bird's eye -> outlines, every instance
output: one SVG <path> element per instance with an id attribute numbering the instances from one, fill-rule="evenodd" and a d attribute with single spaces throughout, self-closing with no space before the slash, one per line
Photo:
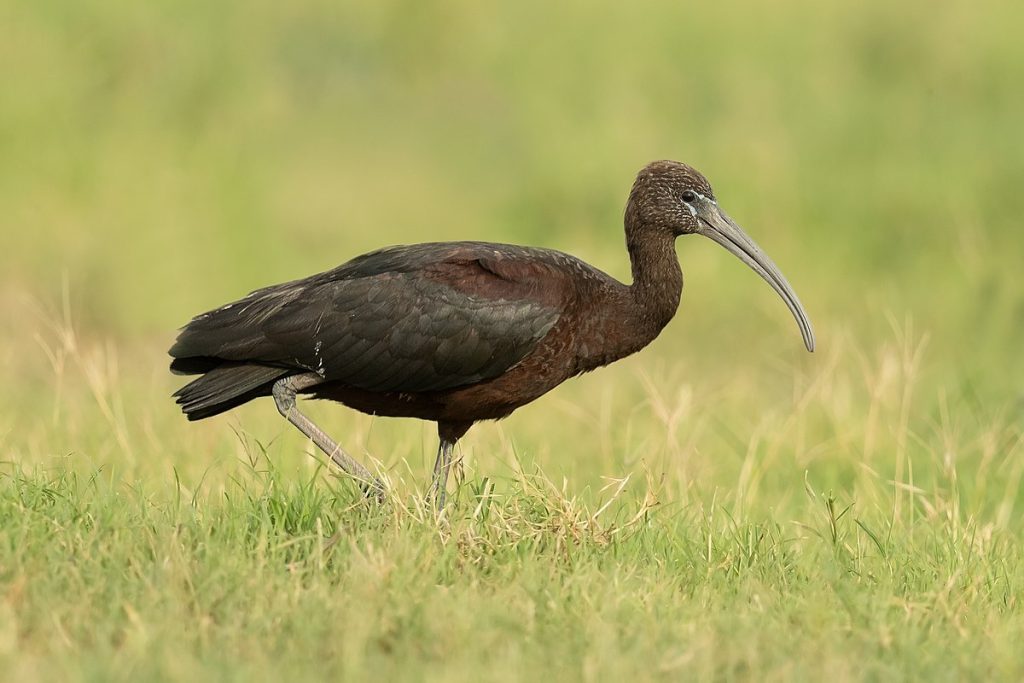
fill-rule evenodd
<path id="1" fill-rule="evenodd" d="M 695 201 L 697 197 L 695 192 L 691 190 L 685 190 L 681 196 L 684 202 L 691 203 Z"/>

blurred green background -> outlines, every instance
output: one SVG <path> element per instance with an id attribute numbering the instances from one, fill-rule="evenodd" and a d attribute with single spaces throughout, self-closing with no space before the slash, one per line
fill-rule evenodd
<path id="1" fill-rule="evenodd" d="M 624 200 L 636 169 L 657 157 L 683 160 L 706 172 L 724 205 L 776 260 L 801 295 L 818 330 L 819 353 L 806 357 L 784 306 L 757 277 L 708 241 L 691 236 L 678 243 L 687 283 L 679 316 L 655 344 L 618 374 L 596 374 L 560 397 L 570 405 L 612 385 L 631 410 L 643 392 L 638 372 L 690 382 L 698 401 L 724 400 L 743 432 L 793 391 L 794 367 L 814 376 L 827 366 L 869 375 L 866 361 L 885 345 L 926 347 L 916 372 L 927 383 L 916 413 L 937 416 L 940 395 L 949 410 L 1014 419 L 1024 414 L 1024 290 L 1021 219 L 1024 214 L 1024 44 L 1018 36 L 1024 12 L 1012 3 L 782 3 L 552 3 L 124 2 L 15 2 L 0 7 L 0 199 L 4 246 L 0 255 L 0 366 L 8 389 L 0 400 L 20 432 L 47 431 L 60 412 L 53 404 L 53 323 L 68 311 L 78 336 L 111 351 L 104 362 L 120 364 L 115 387 L 145 392 L 124 422 L 137 423 L 142 412 L 172 420 L 165 352 L 177 328 L 193 315 L 260 286 L 324 270 L 376 246 L 429 240 L 476 239 L 525 243 L 569 250 L 624 280 L 629 272 L 620 223 Z M 740 381 L 745 403 L 732 406 L 716 387 Z M 33 449 L 38 455 L 70 450 L 50 445 Z"/>
<path id="2" fill-rule="evenodd" d="M 479 239 L 547 245 L 578 254 L 621 277 L 629 276 L 621 237 L 621 210 L 635 170 L 651 159 L 675 157 L 706 172 L 727 208 L 781 265 L 811 311 L 825 349 L 838 329 L 869 336 L 889 330 L 887 314 L 933 333 L 933 360 L 957 361 L 958 372 L 983 374 L 1005 392 L 1021 377 L 1024 318 L 1020 222 L 1024 212 L 1024 44 L 1018 37 L 1024 14 L 1015 3 L 745 3 L 549 3 L 129 2 L 102 2 L 14 2 L 0 8 L 5 37 L 0 46 L 0 193 L 4 243 L 0 271 L 4 290 L 53 301 L 67 275 L 74 311 L 83 328 L 125 338 L 166 335 L 193 314 L 258 286 L 327 268 L 378 245 L 430 240 Z M 792 326 L 767 288 L 714 248 L 690 238 L 679 245 L 688 285 L 680 318 L 661 351 L 742 350 L 756 337 L 761 347 L 795 346 Z"/>

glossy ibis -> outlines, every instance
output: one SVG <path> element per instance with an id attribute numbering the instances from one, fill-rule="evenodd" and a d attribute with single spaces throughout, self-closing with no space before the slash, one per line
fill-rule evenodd
<path id="1" fill-rule="evenodd" d="M 719 207 L 709 182 L 693 168 L 674 161 L 656 161 L 639 171 L 625 207 L 624 224 L 634 283 L 626 285 L 571 255 L 554 250 L 481 242 L 449 242 L 390 247 L 362 255 L 330 271 L 255 291 L 239 300 L 195 317 L 180 333 L 170 352 L 172 372 L 202 375 L 176 392 L 177 402 L 191 421 L 213 416 L 261 396 L 273 395 L 279 412 L 371 493 L 382 494 L 382 484 L 304 415 L 296 406 L 297 393 L 339 402 L 369 414 L 437 421 L 440 443 L 431 486 L 435 502 L 442 507 L 454 445 L 476 421 L 503 418 L 568 379 L 634 353 L 650 343 L 676 313 L 684 281 L 674 249 L 677 236 L 700 233 L 723 246 L 765 279 L 781 296 L 796 319 L 808 351 L 815 347 L 811 325 L 794 291 L 771 260 Z"/>

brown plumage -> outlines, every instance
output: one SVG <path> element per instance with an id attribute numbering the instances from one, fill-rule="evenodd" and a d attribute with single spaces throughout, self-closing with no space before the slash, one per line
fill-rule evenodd
<path id="1" fill-rule="evenodd" d="M 433 480 L 438 505 L 442 504 L 453 445 L 476 421 L 504 417 L 572 377 L 628 356 L 650 343 L 677 312 L 683 281 L 674 246 L 676 237 L 693 232 L 710 237 L 743 260 L 775 288 L 795 315 L 808 350 L 813 350 L 813 332 L 798 299 L 770 259 L 718 207 L 710 185 L 700 173 L 683 163 L 659 160 L 640 170 L 627 202 L 624 223 L 634 282 L 628 286 L 570 255 L 553 250 L 479 242 L 432 243 L 392 247 L 366 254 L 324 273 L 255 291 L 243 299 L 195 317 L 181 332 L 171 351 L 173 372 L 202 375 L 174 394 L 190 420 L 212 416 L 260 396 L 273 395 L 280 411 L 343 468 L 379 494 L 380 482 L 299 412 L 295 405 L 296 392 L 336 401 L 365 413 L 436 421 L 441 442 Z"/>

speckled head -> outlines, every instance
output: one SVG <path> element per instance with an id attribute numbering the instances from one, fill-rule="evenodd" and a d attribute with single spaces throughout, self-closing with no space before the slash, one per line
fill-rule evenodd
<path id="1" fill-rule="evenodd" d="M 699 232 L 700 224 L 692 203 L 702 197 L 714 202 L 714 193 L 707 179 L 697 170 L 681 162 L 662 160 L 650 163 L 639 172 L 634 183 L 627 206 L 627 229 L 631 224 L 637 229 L 652 230 L 677 235 Z"/>
<path id="2" fill-rule="evenodd" d="M 665 240 L 687 234 L 701 234 L 718 243 L 745 263 L 771 285 L 784 301 L 796 320 L 807 349 L 813 351 L 815 343 L 813 331 L 806 312 L 792 288 L 774 263 L 757 245 L 719 206 L 710 184 L 699 171 L 681 162 L 663 160 L 650 163 L 638 173 L 628 200 L 625 217 L 627 241 L 630 245 L 652 240 Z"/>

